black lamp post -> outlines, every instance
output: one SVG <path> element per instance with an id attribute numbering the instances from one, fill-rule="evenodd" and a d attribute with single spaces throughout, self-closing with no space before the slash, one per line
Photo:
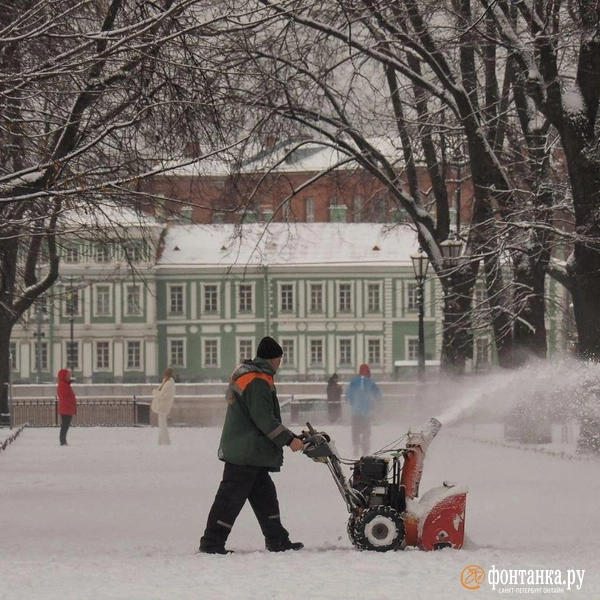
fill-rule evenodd
<path id="1" fill-rule="evenodd" d="M 419 319 L 418 324 L 418 361 L 417 376 L 419 381 L 424 381 L 425 375 L 425 349 L 424 326 L 424 282 L 426 278 L 429 262 L 427 255 L 423 253 L 422 249 L 419 249 L 419 253 L 411 256 L 415 277 L 417 282 L 418 302 L 418 315 Z"/>
<path id="2" fill-rule="evenodd" d="M 460 237 L 461 218 L 461 203 L 462 181 L 461 179 L 462 175 L 462 167 L 463 157 L 459 148 L 454 157 L 456 168 L 456 182 L 455 197 L 456 219 L 456 233 L 457 237 Z"/>
<path id="3" fill-rule="evenodd" d="M 68 367 L 71 372 L 75 369 L 74 356 L 74 328 L 75 310 L 74 295 L 73 286 L 73 282 L 74 281 L 70 280 L 70 286 L 69 290 L 67 294 L 68 310 L 68 318 L 70 325 L 70 331 L 69 354 Z"/>

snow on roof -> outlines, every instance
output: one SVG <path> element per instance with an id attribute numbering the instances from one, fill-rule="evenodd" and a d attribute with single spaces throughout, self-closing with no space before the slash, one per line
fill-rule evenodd
<path id="1" fill-rule="evenodd" d="M 263 222 L 238 226 L 225 224 L 219 225 L 182 225 L 169 227 L 166 232 L 162 251 L 157 267 L 180 266 L 202 266 L 227 268 L 235 266 L 305 266 L 329 264 L 366 266 L 410 264 L 410 255 L 418 250 L 417 234 L 407 226 L 392 227 L 380 224 L 312 223 L 291 224 L 275 223 L 266 226 Z"/>
<path id="2" fill-rule="evenodd" d="M 130 207 L 107 201 L 84 204 L 77 208 L 67 210 L 60 216 L 60 225 L 64 230 L 86 228 L 102 229 L 135 227 L 139 228 L 162 227 L 164 226 L 150 215 L 137 211 Z"/>
<path id="3" fill-rule="evenodd" d="M 254 154 L 240 166 L 236 164 L 234 150 L 210 155 L 182 164 L 177 162 L 165 163 L 159 167 L 167 170 L 167 175 L 173 175 L 197 177 L 226 177 L 238 172 L 249 174 L 264 172 L 268 170 L 280 173 L 303 172 L 320 172 L 334 168 L 341 169 L 357 169 L 357 163 L 338 149 L 331 146 L 326 142 L 289 140 L 285 140 L 271 147 L 250 149 Z M 387 137 L 374 137 L 367 140 L 374 148 L 393 162 L 403 161 L 403 155 L 397 140 Z"/>

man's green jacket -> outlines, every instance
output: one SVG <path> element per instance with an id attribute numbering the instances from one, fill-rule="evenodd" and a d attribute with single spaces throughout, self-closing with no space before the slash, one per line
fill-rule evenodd
<path id="1" fill-rule="evenodd" d="M 245 361 L 234 371 L 226 395 L 228 405 L 220 443 L 218 455 L 221 460 L 232 464 L 265 467 L 272 471 L 278 471 L 283 463 L 283 447 L 290 444 L 295 435 L 282 424 L 280 408 L 273 379 L 275 372 L 268 360 L 256 358 L 251 361 Z"/>

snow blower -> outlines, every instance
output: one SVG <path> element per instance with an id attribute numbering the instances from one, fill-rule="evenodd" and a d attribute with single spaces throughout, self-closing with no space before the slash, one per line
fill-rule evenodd
<path id="1" fill-rule="evenodd" d="M 342 464 L 349 462 L 341 459 L 329 435 L 325 432 L 318 432 L 307 422 L 308 431 L 303 432 L 304 454 L 315 461 L 327 464 L 350 513 L 347 529 L 351 541 L 358 549 L 384 552 L 414 546 L 426 551 L 447 548 L 460 549 L 463 545 L 467 488 L 445 482 L 442 486 L 429 490 L 418 501 L 419 489 L 427 448 L 441 428 L 441 423 L 433 417 L 417 432 L 409 431 L 401 440 L 406 440 L 405 447 L 384 449 L 371 456 L 364 456 L 356 461 L 351 461 L 353 475 L 347 480 L 342 470 Z"/>

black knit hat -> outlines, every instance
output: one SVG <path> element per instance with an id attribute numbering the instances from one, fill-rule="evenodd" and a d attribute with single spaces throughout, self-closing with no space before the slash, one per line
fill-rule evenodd
<path id="1" fill-rule="evenodd" d="M 260 342 L 257 349 L 257 357 L 265 359 L 269 359 L 278 358 L 283 355 L 283 349 L 272 337 L 266 336 Z"/>

